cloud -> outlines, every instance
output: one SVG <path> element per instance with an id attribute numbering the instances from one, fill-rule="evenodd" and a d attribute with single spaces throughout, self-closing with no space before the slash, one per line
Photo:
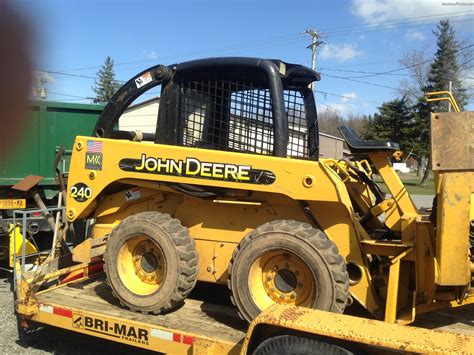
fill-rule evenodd
<path id="1" fill-rule="evenodd" d="M 371 24 L 379 23 L 383 21 L 404 19 L 405 18 L 412 18 L 418 14 L 422 14 L 423 16 L 442 15 L 453 12 L 461 12 L 466 11 L 466 15 L 468 15 L 467 11 L 472 11 L 472 6 L 459 4 L 455 6 L 444 6 L 443 1 L 423 0 L 352 0 L 352 13 L 359 17 L 365 22 Z M 446 3 L 456 3 L 456 1 L 446 1 Z M 462 14 L 455 14 L 457 16 Z"/>
<path id="2" fill-rule="evenodd" d="M 321 59 L 334 59 L 340 62 L 345 62 L 352 59 L 359 57 L 362 53 L 362 52 L 358 50 L 351 44 L 328 44 L 322 48 L 319 54 Z"/>
<path id="3" fill-rule="evenodd" d="M 354 92 L 350 92 L 348 93 L 344 93 L 340 96 L 345 96 L 342 98 L 342 102 L 346 102 L 357 99 L 357 94 Z"/>
<path id="4" fill-rule="evenodd" d="M 338 102 L 340 103 L 331 103 L 333 102 L 324 103 L 320 102 L 319 105 L 323 106 L 326 111 L 335 113 L 341 117 L 345 117 L 353 115 L 355 111 L 355 105 L 348 103 L 342 102 L 344 103 Z"/>
<path id="5" fill-rule="evenodd" d="M 421 32 L 414 30 L 408 30 L 406 33 L 406 37 L 409 39 L 418 41 L 422 41 L 425 39 L 425 35 Z"/>
<path id="6" fill-rule="evenodd" d="M 145 54 L 146 59 L 148 59 L 153 60 L 158 58 L 157 52 L 154 50 L 150 50 L 152 51 L 146 51 Z"/>

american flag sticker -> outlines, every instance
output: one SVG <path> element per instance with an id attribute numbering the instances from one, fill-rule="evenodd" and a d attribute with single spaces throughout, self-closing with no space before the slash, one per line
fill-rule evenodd
<path id="1" fill-rule="evenodd" d="M 102 152 L 102 145 L 103 143 L 99 141 L 88 140 L 87 143 L 87 152 L 92 153 L 97 153 L 101 154 Z"/>

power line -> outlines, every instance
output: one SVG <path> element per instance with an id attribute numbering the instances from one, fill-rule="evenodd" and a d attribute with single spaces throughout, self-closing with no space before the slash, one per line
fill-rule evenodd
<path id="1" fill-rule="evenodd" d="M 441 16 L 436 19 L 432 19 L 431 21 L 424 21 L 404 22 L 396 23 L 389 25 L 375 27 L 358 30 L 354 30 L 338 31 L 334 33 L 327 33 L 331 37 L 340 37 L 354 35 L 359 35 L 363 34 L 383 31 L 387 31 L 397 29 L 401 27 L 404 29 L 409 28 L 426 26 L 432 24 L 434 20 L 441 20 L 446 18 L 445 16 Z M 467 18 L 455 20 L 450 21 L 453 23 L 472 21 L 472 16 L 471 18 Z M 457 16 L 453 18 L 462 17 L 466 17 L 464 16 Z"/>
<path id="2" fill-rule="evenodd" d="M 383 75 L 387 75 L 400 71 L 406 70 L 415 67 L 419 65 L 425 64 L 435 60 L 436 58 L 437 57 L 433 57 L 433 58 L 407 66 L 395 69 L 382 72 L 374 72 L 370 74 L 361 76 L 357 76 L 345 77 L 345 79 L 356 79 L 372 77 Z M 455 53 L 463 51 L 474 46 L 474 44 L 470 44 L 470 45 L 465 46 L 456 50 L 446 53 L 446 55 L 455 54 Z M 464 64 L 470 61 L 471 60 L 467 60 Z M 326 76 L 330 76 L 328 75 L 326 74 Z M 343 77 L 338 77 L 341 78 Z"/>
<path id="3" fill-rule="evenodd" d="M 212 51 L 219 51 L 253 47 L 258 46 L 262 47 L 262 45 L 272 46 L 276 43 L 283 41 L 284 42 L 293 41 L 302 39 L 300 34 L 285 35 L 263 40 L 254 41 L 232 46 L 225 47 L 220 49 L 211 49 L 195 51 L 167 56 L 159 57 L 159 59 L 168 58 L 172 58 L 180 55 L 184 56 Z M 329 29 L 328 34 L 336 35 L 349 29 L 361 29 L 367 32 L 381 31 L 387 29 L 379 24 L 386 24 L 385 26 L 395 26 L 403 24 L 407 22 L 418 22 L 413 20 L 425 19 L 426 22 L 429 17 L 432 22 L 436 16 L 436 20 L 442 15 L 430 15 L 405 19 L 386 21 L 376 24 L 340 27 Z M 382 75 L 404 75 L 409 76 L 409 74 L 395 73 L 419 65 L 432 61 L 434 58 L 429 60 L 404 67 L 382 72 L 375 72 L 353 71 L 346 70 L 345 72 L 355 72 L 368 75 L 347 77 L 324 74 L 329 77 L 339 79 L 352 81 L 364 84 L 396 90 L 401 90 L 395 88 L 379 84 L 361 81 L 357 79 Z M 85 75 L 68 73 L 65 71 L 71 71 L 98 68 L 101 66 L 94 66 L 88 67 L 72 69 L 64 71 L 42 70 L 44 72 L 52 74 L 89 79 L 96 80 L 98 76 Z M 132 61 L 115 64 L 118 65 L 123 65 L 137 63 L 141 62 L 156 61 L 156 59 L 147 59 L 145 60 Z M 344 70 L 340 70 L 327 68 L 323 70 L 344 72 Z M 470 45 L 453 52 L 460 51 L 474 46 Z M 470 59 L 460 65 L 461 66 L 473 60 Z M 123 83 L 126 81 L 120 80 L 114 80 L 119 83 Z M 90 98 L 85 98 L 75 97 L 84 100 L 90 100 Z M 462 12 L 464 14 L 474 12 L 473 10 L 468 12 Z M 445 18 L 449 14 L 445 14 L 440 18 Z M 360 31 L 354 34 L 365 33 Z M 455 16 L 453 18 L 465 16 Z M 459 14 L 460 12 L 450 14 Z M 370 31 L 373 27 L 374 31 Z M 128 68 L 127 70 L 135 68 Z"/>
<path id="4" fill-rule="evenodd" d="M 47 93 L 51 94 L 63 96 L 74 98 L 83 99 L 91 99 L 93 98 L 80 96 L 74 95 L 61 93 L 53 92 L 50 91 Z"/>
<path id="5" fill-rule="evenodd" d="M 330 32 L 326 32 L 328 37 L 335 37 L 353 35 L 357 35 L 372 32 L 376 32 L 396 29 L 400 26 L 392 25 L 389 27 L 385 27 L 375 28 L 371 30 L 365 30 L 356 32 L 346 33 L 344 34 L 340 33 L 335 35 Z M 270 44 L 265 46 L 260 45 L 255 47 L 254 49 L 261 49 L 275 46 L 275 44 L 280 44 L 277 40 L 274 44 Z M 425 26 L 431 24 L 431 21 L 426 23 L 409 26 L 405 25 L 404 24 L 403 28 L 416 27 L 421 26 Z M 205 50 L 200 54 L 215 53 L 223 50 L 216 49 L 218 50 Z M 134 66 L 129 68 L 123 68 L 116 71 L 122 71 L 135 69 L 142 68 L 142 66 L 138 67 Z M 156 59 L 162 60 L 168 58 L 176 58 L 176 55 L 160 57 Z M 294 39 L 286 39 L 285 42 L 294 41 L 298 41 L 302 38 L 296 38 Z M 457 22 L 472 21 L 473 17 L 465 20 L 451 21 L 453 22 Z M 192 53 L 188 54 L 183 54 L 182 57 L 190 56 Z M 438 15 L 437 20 L 445 18 Z"/>
<path id="6" fill-rule="evenodd" d="M 369 29 L 374 28 L 380 28 L 386 26 L 390 26 L 408 23 L 413 22 L 417 22 L 430 21 L 447 18 L 452 18 L 465 17 L 465 15 L 470 13 L 474 13 L 474 9 L 470 11 L 461 11 L 449 13 L 428 15 L 414 17 L 383 21 L 364 25 L 356 25 L 336 27 L 323 29 L 326 33 L 336 33 L 351 30 L 357 28 L 363 29 L 365 28 Z M 457 16 L 450 16 L 452 15 L 459 15 Z"/>
<path id="7" fill-rule="evenodd" d="M 329 71 L 344 72 L 354 73 L 371 74 L 380 74 L 382 73 L 374 72 L 363 71 L 349 70 L 337 69 L 331 68 L 327 68 L 321 67 L 321 70 Z M 410 76 L 410 74 L 400 73 L 395 74 L 391 73 L 389 73 L 385 75 L 402 76 Z M 393 62 L 395 61 L 390 61 Z"/>
<path id="8" fill-rule="evenodd" d="M 401 89 L 388 86 L 374 83 L 363 81 L 346 77 L 337 76 L 328 74 L 326 74 L 320 73 L 328 77 L 339 79 L 356 82 L 369 85 L 385 88 L 398 91 L 401 91 Z"/>
<path id="9" fill-rule="evenodd" d="M 474 12 L 474 11 L 464 11 L 462 12 L 456 12 L 439 15 L 430 15 L 379 22 L 375 24 L 360 25 L 337 27 L 323 29 L 328 35 L 337 36 L 345 35 L 343 32 L 351 31 L 354 29 L 360 29 L 363 30 L 352 34 L 360 34 L 377 31 L 387 30 L 397 28 L 393 26 L 414 22 L 430 21 L 427 23 L 422 24 L 425 25 L 436 20 L 447 18 L 451 15 L 463 14 L 463 15 L 453 16 L 450 18 L 464 17 L 465 14 Z M 163 56 L 158 56 L 157 58 L 137 60 L 115 63 L 115 67 L 124 65 L 141 63 L 172 58 L 187 56 L 198 54 L 212 53 L 234 49 L 238 49 L 257 46 L 281 41 L 286 41 L 294 39 L 301 40 L 301 33 L 294 33 L 261 40 L 253 41 L 220 48 L 206 49 L 194 51 L 179 53 L 173 55 Z M 69 69 L 59 71 L 62 73 L 71 71 L 86 70 L 100 68 L 100 66 L 91 66 L 87 67 Z M 370 29 L 374 29 L 374 31 L 369 31 Z"/>
<path id="10" fill-rule="evenodd" d="M 62 75 L 67 76 L 82 78 L 92 79 L 95 80 L 100 79 L 96 76 L 91 76 L 78 74 L 74 74 L 57 71 L 45 70 L 38 70 L 38 72 L 44 72 L 50 74 Z M 121 80 L 116 80 L 116 79 L 112 81 L 114 81 L 120 83 L 125 83 L 125 81 Z"/>
<path id="11" fill-rule="evenodd" d="M 342 98 L 350 100 L 355 100 L 364 102 L 368 102 L 377 104 L 381 104 L 381 102 L 377 102 L 377 101 L 361 99 L 356 97 L 347 96 L 338 94 L 332 93 L 327 92 L 318 90 L 314 90 L 314 92 L 323 94 Z"/>

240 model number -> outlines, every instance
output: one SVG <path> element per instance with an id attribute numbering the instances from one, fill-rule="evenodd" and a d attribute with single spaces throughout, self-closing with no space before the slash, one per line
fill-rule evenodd
<path id="1" fill-rule="evenodd" d="M 92 189 L 85 184 L 83 183 L 77 183 L 70 188 L 70 196 L 79 202 L 84 202 L 92 197 Z"/>

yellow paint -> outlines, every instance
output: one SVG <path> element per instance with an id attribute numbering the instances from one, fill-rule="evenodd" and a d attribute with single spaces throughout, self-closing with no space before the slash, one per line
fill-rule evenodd
<path id="1" fill-rule="evenodd" d="M 131 238 L 120 248 L 116 262 L 119 276 L 122 282 L 129 291 L 141 296 L 145 296 L 153 294 L 160 288 L 166 274 L 166 266 L 164 254 L 157 244 L 152 242 L 148 237 L 142 236 L 136 236 Z M 142 259 L 147 258 L 147 256 L 155 261 L 156 265 L 155 269 L 151 271 L 144 268 Z"/>
<path id="2" fill-rule="evenodd" d="M 240 345 L 228 341 L 220 340 L 217 333 L 215 338 L 211 338 L 200 335 L 191 331 L 184 331 L 142 322 L 122 319 L 118 317 L 105 316 L 99 312 L 86 312 L 82 310 L 68 307 L 67 310 L 72 312 L 72 318 L 46 312 L 41 310 L 42 307 L 53 307 L 57 306 L 54 302 L 46 305 L 42 304 L 36 305 L 36 311 L 31 319 L 36 322 L 49 325 L 100 338 L 162 353 L 175 354 L 208 354 L 207 349 L 214 349 L 219 354 L 223 354 L 236 355 L 240 353 Z M 179 341 L 168 340 L 154 336 L 157 332 L 162 332 L 166 334 L 173 334 L 173 332 L 180 334 Z M 193 345 L 184 344 L 184 336 L 195 339 Z M 110 325 L 110 328 L 105 329 L 104 323 Z M 99 327 L 99 333 L 94 326 L 96 323 Z M 123 336 L 125 330 L 125 334 L 137 335 L 135 336 Z M 134 331 L 130 332 L 130 327 L 134 327 Z M 86 324 L 86 316 L 88 319 Z M 99 323 L 95 322 L 99 319 Z M 64 309 L 64 306 L 59 306 Z"/>
<path id="3" fill-rule="evenodd" d="M 443 282 L 442 277 L 448 269 L 440 268 L 438 258 L 444 245 L 449 245 L 446 239 L 435 238 L 433 227 L 416 208 L 397 174 L 389 164 L 389 152 L 369 154 L 369 160 L 350 162 L 327 159 L 313 161 L 155 144 L 144 144 L 122 140 L 96 139 L 103 142 L 103 166 L 93 179 L 89 178 L 90 171 L 84 169 L 86 152 L 78 147 L 88 137 L 78 137 L 72 157 L 69 181 L 70 186 L 81 182 L 87 184 L 92 192 L 91 198 L 81 202 L 67 194 L 67 219 L 96 217 L 93 237 L 104 237 L 127 216 L 144 211 L 155 211 L 169 214 L 181 221 L 195 241 L 198 254 L 198 280 L 210 282 L 227 283 L 228 265 L 237 244 L 256 227 L 273 220 L 288 219 L 312 223 L 312 218 L 305 214 L 298 204 L 300 200 L 306 201 L 318 224 L 334 243 L 345 260 L 360 265 L 362 274 L 359 281 L 350 286 L 351 295 L 375 316 L 382 317 L 385 312 L 393 322 L 397 317 L 397 309 L 413 309 L 413 300 L 408 295 L 415 294 L 415 299 L 429 302 L 434 299 L 437 283 Z M 410 273 L 399 278 L 394 271 L 390 274 L 386 268 L 379 278 L 386 285 L 376 286 L 369 270 L 374 255 L 389 259 L 401 254 L 402 272 Z M 393 197 L 375 205 L 375 197 L 367 184 L 360 180 L 355 169 L 371 175 L 370 161 L 374 165 Z M 179 191 L 174 184 L 190 184 L 227 192 L 210 199 L 200 199 Z M 402 239 L 401 243 L 379 243 L 368 234 L 369 230 L 383 228 L 378 215 L 384 215 L 386 226 Z M 464 259 L 460 259 L 460 268 L 453 271 L 461 281 L 453 285 L 466 285 L 468 273 Z M 125 193 L 130 190 L 139 191 L 139 197 L 128 198 Z M 122 170 L 121 159 L 135 162 Z M 251 176 L 259 176 L 262 180 L 252 182 Z M 455 230 L 447 229 L 444 235 L 451 235 Z M 459 238 L 465 238 L 467 234 L 458 233 Z M 402 254 L 410 248 L 413 252 Z M 407 280 L 417 280 L 415 285 Z M 266 173 L 251 173 L 256 170 Z"/>
<path id="4" fill-rule="evenodd" d="M 265 309 L 275 303 L 282 303 L 310 307 L 316 288 L 316 281 L 307 265 L 302 259 L 295 255 L 286 251 L 274 250 L 263 255 L 255 260 L 250 269 L 248 287 L 253 300 L 260 309 Z M 282 287 L 281 283 L 284 272 L 294 280 L 294 285 L 288 284 Z"/>
<path id="5" fill-rule="evenodd" d="M 18 226 L 14 227 L 11 223 L 9 226 L 10 230 L 9 235 L 9 265 L 12 269 L 14 266 L 14 255 L 16 254 L 17 257 L 21 256 L 22 252 L 23 242 L 23 236 L 21 232 L 21 228 Z M 25 255 L 33 254 L 37 252 L 36 248 L 29 240 L 25 239 Z M 14 249 L 16 245 L 16 250 Z"/>
<path id="6" fill-rule="evenodd" d="M 22 209 L 26 208 L 26 199 L 0 199 L 0 210 L 3 209 Z"/>
<path id="7" fill-rule="evenodd" d="M 461 286 L 469 283 L 471 278 L 470 269 L 470 262 L 468 256 L 470 219 L 469 216 L 471 195 L 474 190 L 474 172 L 451 172 L 445 171 L 440 173 L 438 199 L 437 218 L 436 257 L 439 268 L 439 279 L 438 281 L 440 285 L 457 285 Z"/>
<path id="8" fill-rule="evenodd" d="M 454 112 L 460 112 L 459 106 L 458 105 L 454 97 L 451 92 L 447 91 L 438 91 L 436 92 L 428 92 L 424 94 L 425 96 L 426 101 L 430 102 L 443 101 L 449 101 L 451 105 L 453 108 Z"/>
<path id="9" fill-rule="evenodd" d="M 312 309 L 282 305 L 274 305 L 259 315 L 250 325 L 242 350 L 245 354 L 249 349 L 249 345 L 257 344 L 274 334 L 278 334 L 289 329 L 305 334 L 314 334 L 331 339 L 346 340 L 359 344 L 377 347 L 377 353 L 387 350 L 397 350 L 402 352 L 425 353 L 471 353 L 474 348 L 474 336 L 465 334 L 459 334 L 426 329 L 409 326 L 405 326 L 352 316 L 332 313 Z M 266 331 L 262 332 L 256 331 L 264 327 Z"/>

